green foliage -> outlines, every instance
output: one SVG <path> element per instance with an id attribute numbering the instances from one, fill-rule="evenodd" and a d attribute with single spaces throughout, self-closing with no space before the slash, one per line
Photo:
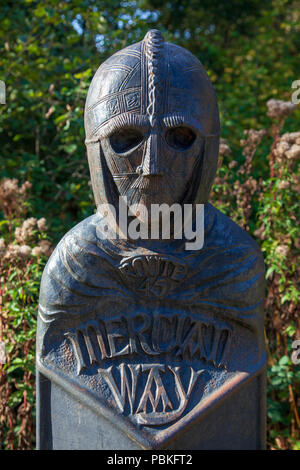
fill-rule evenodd
<path id="1" fill-rule="evenodd" d="M 270 425 L 269 438 L 270 442 L 275 442 L 276 448 L 286 448 L 286 441 L 288 441 L 291 448 L 295 450 L 300 450 L 300 440 L 291 436 L 291 426 L 294 427 L 293 416 L 290 412 L 291 405 L 296 406 L 294 395 L 299 397 L 300 371 L 292 363 L 291 358 L 291 348 L 289 342 L 288 349 L 288 355 L 285 355 L 278 359 L 273 365 L 269 367 L 268 374 L 268 384 L 267 414 Z"/>
<path id="2" fill-rule="evenodd" d="M 213 193 L 214 204 L 252 234 L 260 244 L 265 257 L 267 288 L 265 307 L 267 346 L 269 355 L 268 384 L 268 447 L 274 449 L 299 448 L 300 442 L 299 436 L 300 424 L 299 414 L 300 370 L 291 361 L 291 341 L 299 335 L 300 328 L 299 315 L 299 296 L 300 292 L 298 278 L 299 267 L 296 261 L 299 254 L 300 227 L 296 223 L 299 218 L 299 166 L 295 159 L 289 159 L 289 149 L 297 149 L 298 159 L 300 155 L 300 147 L 294 146 L 294 138 L 300 145 L 300 132 L 280 134 L 281 125 L 276 121 L 265 136 L 271 135 L 274 141 L 265 158 L 270 171 L 268 177 L 255 179 L 255 160 L 259 153 L 259 145 L 264 146 L 264 142 L 260 140 L 262 133 L 252 130 L 247 133 L 247 139 L 241 141 L 245 160 L 237 170 L 237 163 L 232 161 L 229 149 L 223 142 L 220 148 L 225 154 L 223 165 L 219 168 Z M 278 116 L 279 121 L 283 118 Z"/>
<path id="3" fill-rule="evenodd" d="M 286 120 L 283 128 L 274 127 L 266 113 L 266 102 L 271 98 L 290 101 L 292 81 L 300 79 L 299 58 L 300 41 L 299 26 L 299 3 L 291 0 L 250 0 L 246 2 L 209 0 L 176 0 L 165 2 L 154 0 L 125 1 L 75 0 L 64 2 L 57 0 L 21 0 L 17 3 L 8 0 L 0 6 L 0 80 L 6 81 L 7 105 L 0 105 L 0 178 L 16 178 L 21 182 L 28 180 L 32 185 L 29 199 L 23 200 L 22 207 L 37 218 L 46 217 L 50 222 L 54 240 L 58 241 L 70 227 L 94 211 L 84 140 L 83 113 L 86 95 L 91 79 L 101 62 L 117 50 L 141 39 L 149 28 L 160 28 L 166 38 L 191 50 L 203 63 L 214 85 L 219 101 L 223 137 L 229 140 L 232 152 L 225 156 L 214 186 L 213 200 L 216 205 L 257 238 L 265 255 L 267 280 L 266 325 L 269 353 L 268 398 L 268 443 L 271 448 L 299 448 L 299 402 L 299 371 L 290 362 L 290 342 L 299 334 L 297 270 L 296 259 L 299 249 L 299 231 L 297 227 L 299 183 L 294 179 L 298 169 L 274 157 L 274 143 L 284 131 L 299 131 L 300 106 Z M 37 238 L 26 241 L 32 253 L 23 263 L 6 264 L 1 277 L 1 294 L 4 300 L 1 316 L 3 335 L 7 343 L 8 364 L 3 368 L 0 384 L 9 400 L 9 406 L 3 411 L 0 397 L 0 438 L 2 448 L 32 448 L 34 444 L 32 407 L 34 403 L 34 344 L 36 309 L 39 283 L 46 256 L 33 254 L 46 247 L 38 244 L 47 236 L 36 229 L 33 235 Z M 12 216 L 4 211 L 0 225 L 0 237 L 5 238 L 5 245 L 17 244 L 14 233 L 22 225 L 25 215 Z M 252 155 L 246 144 L 240 146 L 243 129 L 270 129 Z"/>
<path id="4" fill-rule="evenodd" d="M 29 449 L 35 447 L 35 343 L 37 310 L 40 281 L 45 262 L 51 251 L 51 244 L 45 233 L 46 227 L 45 219 L 24 218 L 28 207 L 26 199 L 26 193 L 31 185 L 27 182 L 19 188 L 16 180 L 2 180 L 0 184 L 0 206 L 5 215 L 0 227 L 0 342 L 5 345 L 6 359 L 5 363 L 0 365 L 0 449 Z"/>
<path id="5" fill-rule="evenodd" d="M 39 260 L 27 266 L 21 271 L 16 268 L 11 276 L 5 278 L 5 273 L 1 280 L 5 283 L 4 298 L 5 306 L 1 313 L 3 325 L 3 340 L 6 345 L 7 362 L 0 372 L 0 384 L 2 407 L 5 412 L 5 423 L 0 417 L 0 449 L 23 449 L 34 448 L 35 444 L 34 426 L 35 414 L 35 342 L 36 320 L 39 284 L 44 263 Z"/>

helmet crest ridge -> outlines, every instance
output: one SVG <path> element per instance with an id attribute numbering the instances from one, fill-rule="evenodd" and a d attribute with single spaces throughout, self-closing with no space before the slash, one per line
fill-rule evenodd
<path id="1" fill-rule="evenodd" d="M 145 53 L 147 59 L 148 79 L 148 99 L 149 103 L 147 108 L 147 112 L 151 125 L 153 125 L 155 121 L 155 116 L 157 116 L 162 105 L 163 99 L 163 66 L 162 68 L 164 57 L 164 39 L 159 30 L 150 30 L 146 35 L 144 39 Z"/>

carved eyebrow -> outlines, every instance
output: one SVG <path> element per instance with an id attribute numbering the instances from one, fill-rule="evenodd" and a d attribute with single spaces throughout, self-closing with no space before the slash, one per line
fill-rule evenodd
<path id="1" fill-rule="evenodd" d="M 198 132 L 201 136 L 205 137 L 202 126 L 198 119 L 196 119 L 189 115 L 180 114 L 171 114 L 163 117 L 163 123 L 165 127 L 169 128 L 184 125 L 190 126 L 190 127 Z"/>
<path id="2" fill-rule="evenodd" d="M 92 138 L 85 141 L 86 144 L 97 142 L 102 138 L 108 137 L 119 129 L 126 127 L 138 127 L 147 130 L 150 128 L 149 116 L 130 113 L 123 113 L 111 118 L 103 124 L 97 130 Z M 202 127 L 199 119 L 196 119 L 189 115 L 185 115 L 183 114 L 175 114 L 165 115 L 162 119 L 162 124 L 167 128 L 175 127 L 182 125 L 186 125 L 197 131 L 202 138 L 209 137 L 211 135 L 206 135 Z"/>
<path id="3" fill-rule="evenodd" d="M 97 135 L 100 138 L 107 137 L 121 128 L 127 127 L 131 127 L 148 128 L 149 126 L 149 120 L 146 115 L 142 115 L 127 113 L 123 113 L 112 118 L 108 121 L 98 130 Z"/>

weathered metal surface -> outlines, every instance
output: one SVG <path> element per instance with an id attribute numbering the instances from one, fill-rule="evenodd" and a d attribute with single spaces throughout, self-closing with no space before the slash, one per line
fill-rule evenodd
<path id="1" fill-rule="evenodd" d="M 132 448 L 264 448 L 265 390 L 264 380 L 266 359 L 263 330 L 264 268 L 261 251 L 247 233 L 207 202 L 218 162 L 219 122 L 217 104 L 212 86 L 200 62 L 186 50 L 165 42 L 158 31 L 150 31 L 144 40 L 115 54 L 100 66 L 90 86 L 85 109 L 86 141 L 93 189 L 98 211 L 72 229 L 60 242 L 46 266 L 41 284 L 37 340 L 38 406 L 38 448 L 74 449 L 79 448 L 111 449 Z M 186 238 L 156 239 L 112 239 L 101 204 L 110 204 L 117 208 L 119 195 L 126 196 L 129 204 L 142 203 L 147 209 L 152 204 L 205 204 L 204 219 L 204 246 L 198 250 L 186 250 Z"/>

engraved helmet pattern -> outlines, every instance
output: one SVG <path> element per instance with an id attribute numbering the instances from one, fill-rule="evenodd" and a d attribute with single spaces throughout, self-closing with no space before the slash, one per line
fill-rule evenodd
<path id="1" fill-rule="evenodd" d="M 132 45 L 114 54 L 99 67 L 91 83 L 86 102 L 85 115 L 86 142 L 96 205 L 109 202 L 114 203 L 112 195 L 106 180 L 113 177 L 120 194 L 124 194 L 130 185 L 132 189 L 140 183 L 135 181 L 141 173 L 145 175 L 164 175 L 164 168 L 173 167 L 173 173 L 167 174 L 165 179 L 153 178 L 157 183 L 156 189 L 162 196 L 163 201 L 153 200 L 151 202 L 177 202 L 206 203 L 217 165 L 219 138 L 219 119 L 217 102 L 212 85 L 201 63 L 193 54 L 179 46 L 166 42 L 158 30 L 150 30 L 142 41 Z M 172 152 L 161 136 L 168 129 L 177 128 L 183 125 L 188 126 L 197 136 L 193 148 L 187 148 L 185 157 L 181 149 Z M 133 142 L 137 145 L 132 152 L 123 151 L 120 158 L 108 142 L 108 138 L 121 128 L 141 130 L 145 137 L 143 142 Z M 163 200 L 164 187 L 179 200 Z M 158 138 L 153 129 L 159 128 Z M 132 197 L 131 202 L 138 202 Z M 178 188 L 184 186 L 179 193 Z"/>

